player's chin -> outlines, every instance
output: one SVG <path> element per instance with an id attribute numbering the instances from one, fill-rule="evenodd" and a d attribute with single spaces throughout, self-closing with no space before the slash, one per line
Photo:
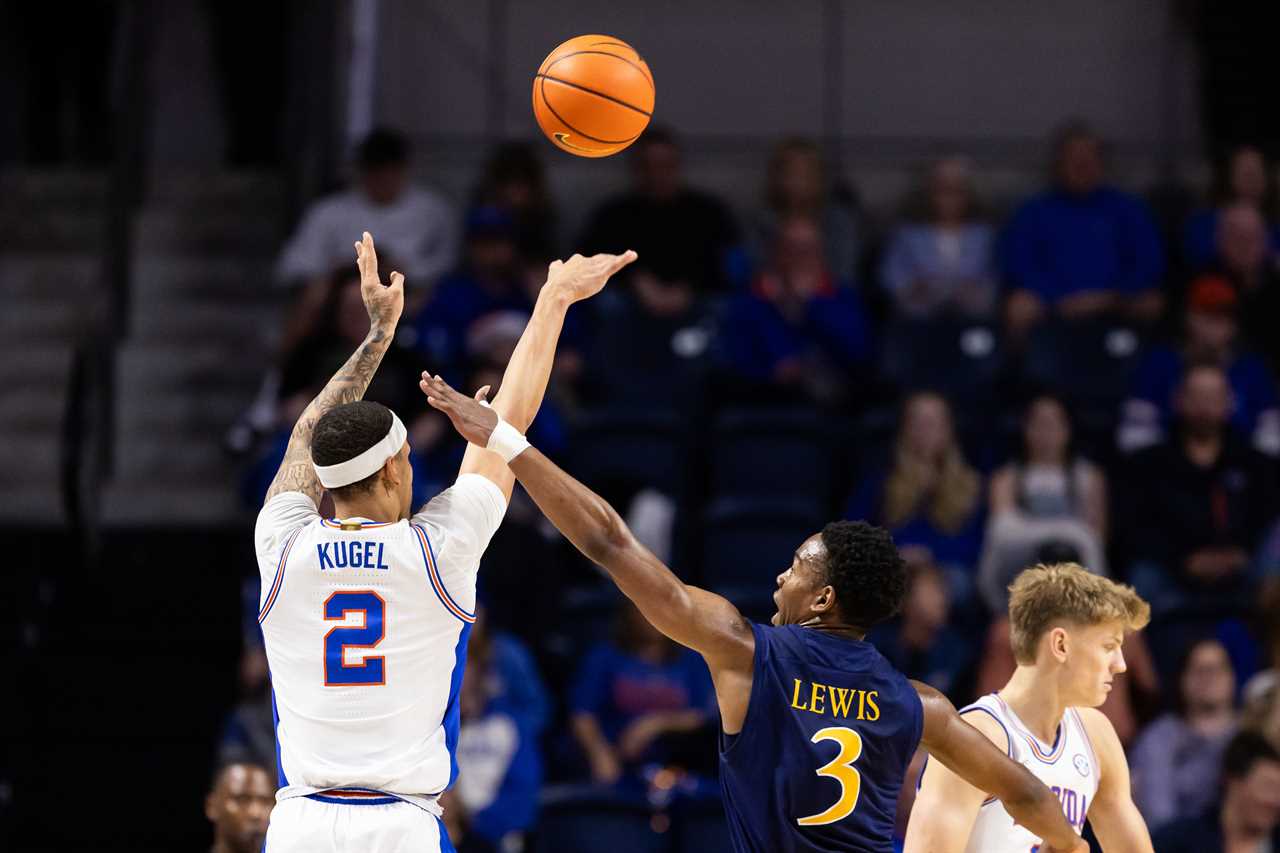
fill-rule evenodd
<path id="1" fill-rule="evenodd" d="M 773 626 L 780 626 L 782 623 L 782 617 L 780 611 L 776 611 L 770 618 L 770 624 Z"/>

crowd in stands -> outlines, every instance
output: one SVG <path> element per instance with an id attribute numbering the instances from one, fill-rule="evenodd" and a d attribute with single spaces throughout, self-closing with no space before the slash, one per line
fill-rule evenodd
<path id="1" fill-rule="evenodd" d="M 426 368 L 469 390 L 498 382 L 553 257 L 637 249 L 629 274 L 569 313 L 546 402 L 529 439 L 619 506 L 642 539 L 686 578 L 726 593 L 752 618 L 768 619 L 774 579 L 797 544 L 831 518 L 863 518 L 891 530 L 911 570 L 905 609 L 870 637 L 892 664 L 963 704 L 1002 685 L 1014 668 L 1005 615 L 1008 583 L 1025 565 L 1069 559 L 1132 584 L 1154 607 L 1151 627 L 1126 641 L 1129 670 L 1104 707 L 1129 751 L 1136 798 L 1163 851 L 1223 849 L 1241 838 L 1270 836 L 1280 819 L 1280 470 L 1280 335 L 1280 233 L 1274 164 L 1247 144 L 1228 152 L 1206 205 L 1158 219 L 1145 199 L 1108 182 L 1105 142 L 1084 123 L 1071 122 L 1053 139 L 1049 186 L 1006 211 L 979 198 L 974 164 L 957 155 L 934 163 L 896 221 L 874 223 L 808 139 L 781 140 L 767 166 L 755 211 L 738 211 L 687 181 L 676 136 L 654 127 L 632 147 L 632 188 L 599 204 L 572 242 L 560 243 L 556 203 L 536 146 L 511 142 L 496 149 L 464 210 L 412 182 L 409 145 L 397 132 L 377 130 L 359 148 L 353 187 L 311 205 L 281 253 L 276 276 L 297 295 L 243 441 L 246 509 L 258 507 L 298 412 L 365 333 L 351 241 L 365 229 L 377 238 L 382 268 L 403 270 L 410 294 L 400 335 L 365 397 L 391 405 L 409 426 L 418 503 L 451 483 L 464 447 L 444 419 L 425 405 L 413 377 Z M 460 783 L 450 794 L 451 832 L 463 851 L 505 850 L 532 828 L 549 789 L 587 786 L 656 804 L 715 795 L 716 707 L 702 660 L 659 635 L 560 539 L 519 491 L 480 571 L 485 614 L 474 632 L 461 695 Z M 242 701 L 228 721 L 221 762 L 274 764 L 265 660 L 247 631 Z"/>

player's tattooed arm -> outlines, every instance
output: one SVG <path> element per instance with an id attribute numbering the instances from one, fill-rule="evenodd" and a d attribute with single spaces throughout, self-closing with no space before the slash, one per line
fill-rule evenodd
<path id="1" fill-rule="evenodd" d="M 323 490 L 311 462 L 310 447 L 312 434 L 319 418 L 335 406 L 361 399 L 393 339 L 404 301 L 403 274 L 392 272 L 389 286 L 383 286 L 378 274 L 376 253 L 371 235 L 365 231 L 361 241 L 355 244 L 361 279 L 361 293 L 370 318 L 370 330 L 363 342 L 305 409 L 294 427 L 281 465 L 267 492 L 267 500 L 281 493 L 293 491 L 302 492 L 318 504 Z"/>
<path id="2" fill-rule="evenodd" d="M 1044 840 L 1039 849 L 1043 853 L 1058 851 L 1086 853 L 1089 849 L 1067 820 L 1057 797 L 1029 771 L 1002 752 L 983 734 L 962 719 L 947 698 L 929 686 L 912 681 L 923 704 L 924 724 L 921 745 L 936 759 L 975 788 L 990 793 L 1000 799 L 1013 819 Z"/>

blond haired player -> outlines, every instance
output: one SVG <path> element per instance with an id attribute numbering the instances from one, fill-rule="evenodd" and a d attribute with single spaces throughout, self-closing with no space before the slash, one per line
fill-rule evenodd
<path id="1" fill-rule="evenodd" d="M 1018 667 L 1005 687 L 961 710 L 962 717 L 1046 784 L 1059 797 L 1066 817 L 1080 831 L 1088 815 L 1095 834 L 1107 853 L 1151 853 L 1150 833 L 1131 798 L 1129 771 L 1123 748 L 1109 720 L 1095 708 L 1103 703 L 1117 675 L 1126 670 L 1122 649 L 1125 631 L 1142 629 L 1149 621 L 1150 607 L 1132 588 L 1091 573 L 1073 562 L 1026 569 L 1010 587 L 1011 642 Z M 906 834 L 905 853 L 1033 853 L 1041 840 L 1012 819 L 1001 803 L 936 762 L 927 762 Z"/>

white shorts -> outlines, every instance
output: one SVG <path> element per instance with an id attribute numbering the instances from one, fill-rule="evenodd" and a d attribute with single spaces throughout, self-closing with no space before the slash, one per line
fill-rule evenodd
<path id="1" fill-rule="evenodd" d="M 370 804 L 324 802 L 304 797 L 293 797 L 277 803 L 272 812 L 264 850 L 269 853 L 455 853 L 441 819 L 414 805 L 403 802 Z"/>

